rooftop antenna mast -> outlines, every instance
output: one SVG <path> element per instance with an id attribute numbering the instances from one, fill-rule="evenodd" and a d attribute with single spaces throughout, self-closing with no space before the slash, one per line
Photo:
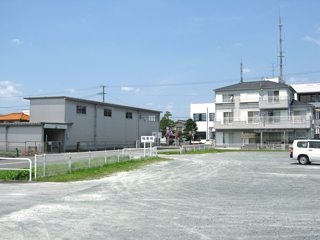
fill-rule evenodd
<path id="1" fill-rule="evenodd" d="M 279 13 L 279 23 L 280 39 L 280 55 L 277 56 L 280 58 L 280 71 L 279 82 L 281 83 L 285 83 L 285 81 L 283 79 L 283 57 L 286 57 L 283 55 L 282 46 L 282 30 L 281 17 Z"/>
<path id="2" fill-rule="evenodd" d="M 240 66 L 240 70 L 241 78 L 240 83 L 243 83 L 243 70 L 242 61 L 241 59 Z"/>

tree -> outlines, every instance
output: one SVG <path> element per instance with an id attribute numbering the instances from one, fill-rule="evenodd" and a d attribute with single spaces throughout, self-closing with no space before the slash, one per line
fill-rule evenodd
<path id="1" fill-rule="evenodd" d="M 178 136 L 177 137 L 179 145 L 180 145 L 183 139 L 183 134 L 181 130 L 179 131 L 178 132 Z"/>
<path id="2" fill-rule="evenodd" d="M 197 121 L 195 121 L 190 118 L 186 121 L 185 125 L 185 129 L 183 131 L 184 138 L 186 138 L 186 140 L 191 142 L 192 138 L 192 134 L 189 133 L 195 132 L 195 134 L 193 135 L 195 135 L 198 129 L 196 122 Z"/>
<path id="3" fill-rule="evenodd" d="M 167 127 L 168 127 L 171 131 L 174 126 L 175 128 L 175 124 L 174 121 L 169 118 L 170 117 L 173 115 L 168 111 L 167 110 L 163 117 L 160 121 L 160 129 L 162 133 L 162 136 L 165 136 Z"/>

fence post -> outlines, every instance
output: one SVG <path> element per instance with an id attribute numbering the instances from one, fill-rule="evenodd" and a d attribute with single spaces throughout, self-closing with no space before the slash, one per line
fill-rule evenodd
<path id="1" fill-rule="evenodd" d="M 45 170 L 46 158 L 46 154 L 44 154 L 43 161 L 43 177 L 45 177 Z"/>
<path id="2" fill-rule="evenodd" d="M 107 164 L 107 151 L 105 149 L 105 164 Z"/>
<path id="3" fill-rule="evenodd" d="M 71 153 L 69 151 L 69 171 L 71 174 Z"/>
<path id="4" fill-rule="evenodd" d="M 36 181 L 36 176 L 37 162 L 37 156 L 35 153 L 35 158 L 34 171 L 34 178 Z"/>
<path id="5" fill-rule="evenodd" d="M 120 158 L 120 152 L 118 148 L 118 163 Z"/>
<path id="6" fill-rule="evenodd" d="M 131 150 L 130 148 L 129 154 L 129 158 L 131 161 Z"/>
<path id="7" fill-rule="evenodd" d="M 89 169 L 91 166 L 91 152 L 89 150 Z"/>

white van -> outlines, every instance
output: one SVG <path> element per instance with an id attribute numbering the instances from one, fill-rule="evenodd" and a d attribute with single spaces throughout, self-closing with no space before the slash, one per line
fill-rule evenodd
<path id="1" fill-rule="evenodd" d="M 312 162 L 320 162 L 320 138 L 319 140 L 309 139 L 305 140 L 294 140 L 293 144 L 291 148 L 290 156 L 293 160 L 297 160 L 301 164 L 309 164 Z"/>

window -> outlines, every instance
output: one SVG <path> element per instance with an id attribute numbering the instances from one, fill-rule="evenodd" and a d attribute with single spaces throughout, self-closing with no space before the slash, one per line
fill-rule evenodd
<path id="1" fill-rule="evenodd" d="M 320 142 L 318 141 L 310 141 L 309 144 L 309 148 L 320 148 Z"/>
<path id="2" fill-rule="evenodd" d="M 248 123 L 251 124 L 259 123 L 260 122 L 259 115 L 259 111 L 248 111 Z"/>
<path id="3" fill-rule="evenodd" d="M 293 119 L 292 119 L 294 123 L 304 123 L 306 118 L 306 111 L 293 111 Z"/>
<path id="4" fill-rule="evenodd" d="M 151 114 L 149 116 L 149 121 L 153 121 L 152 122 L 156 121 L 156 116 Z"/>
<path id="5" fill-rule="evenodd" d="M 86 106 L 77 105 L 77 107 L 76 112 L 80 114 L 86 114 Z"/>
<path id="6" fill-rule="evenodd" d="M 268 91 L 268 103 L 279 103 L 279 91 Z"/>
<path id="7" fill-rule="evenodd" d="M 112 110 L 110 109 L 104 109 L 104 116 L 111 117 L 112 117 Z"/>
<path id="8" fill-rule="evenodd" d="M 182 131 L 182 127 L 176 127 L 176 131 L 179 132 L 177 131 Z"/>
<path id="9" fill-rule="evenodd" d="M 280 123 L 280 111 L 270 111 L 269 110 L 268 115 L 266 118 L 266 122 L 270 124 L 279 123 Z"/>
<path id="10" fill-rule="evenodd" d="M 234 95 L 232 94 L 223 94 L 223 102 L 226 103 L 230 103 L 234 102 Z"/>
<path id="11" fill-rule="evenodd" d="M 210 121 L 214 121 L 215 115 L 215 113 L 209 113 L 209 119 Z"/>
<path id="12" fill-rule="evenodd" d="M 296 136 L 296 138 L 306 138 L 307 136 L 306 131 L 304 130 L 296 130 L 295 134 Z"/>
<path id="13" fill-rule="evenodd" d="M 202 114 L 195 114 L 193 115 L 194 119 L 194 121 L 206 121 L 206 114 L 204 113 L 200 113 Z"/>
<path id="14" fill-rule="evenodd" d="M 232 124 L 233 122 L 233 112 L 224 112 L 223 115 L 224 116 L 223 119 L 224 124 Z"/>
<path id="15" fill-rule="evenodd" d="M 126 112 L 126 118 L 128 119 L 132 119 L 132 112 Z"/>
<path id="16" fill-rule="evenodd" d="M 300 95 L 299 100 L 302 102 L 308 103 L 309 102 L 317 102 L 317 96 L 314 94 L 306 94 L 304 95 Z"/>
<path id="17" fill-rule="evenodd" d="M 297 145 L 297 147 L 303 148 L 307 148 L 307 142 L 298 142 Z"/>

